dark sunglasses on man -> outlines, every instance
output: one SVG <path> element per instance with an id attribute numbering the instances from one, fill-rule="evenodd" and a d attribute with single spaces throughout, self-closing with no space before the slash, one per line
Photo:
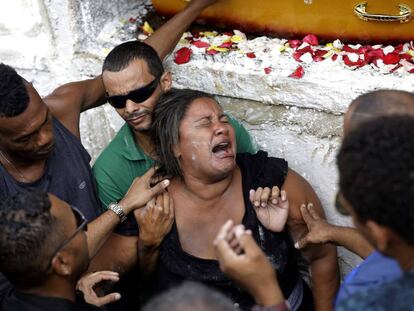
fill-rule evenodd
<path id="1" fill-rule="evenodd" d="M 57 247 L 50 260 L 46 269 L 47 272 L 51 266 L 53 258 L 70 243 L 81 230 L 87 231 L 87 221 L 85 217 L 79 209 L 74 206 L 71 206 L 71 208 L 75 217 L 76 221 L 76 226 L 77 226 L 76 230 Z"/>
<path id="2" fill-rule="evenodd" d="M 126 107 L 126 102 L 128 99 L 136 103 L 142 103 L 146 101 L 150 97 L 151 97 L 157 87 L 160 80 L 161 76 L 157 76 L 151 83 L 137 89 L 131 91 L 125 95 L 118 95 L 110 96 L 106 92 L 106 98 L 110 105 L 117 109 L 122 109 Z"/>

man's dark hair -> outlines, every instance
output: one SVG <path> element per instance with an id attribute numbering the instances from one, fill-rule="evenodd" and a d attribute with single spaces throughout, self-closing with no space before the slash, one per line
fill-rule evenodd
<path id="1" fill-rule="evenodd" d="M 361 222 L 372 220 L 379 224 L 390 228 L 408 242 L 414 245 L 414 122 L 414 118 L 409 116 L 399 116 L 395 115 L 378 118 L 362 124 L 346 136 L 340 149 L 337 159 L 340 177 L 339 179 L 340 189 L 345 199 L 349 202 Z"/>
<path id="2" fill-rule="evenodd" d="M 18 288 L 27 288 L 42 284 L 46 279 L 46 275 L 45 271 L 54 252 L 63 238 L 61 229 L 58 229 L 56 218 L 50 213 L 51 203 L 47 194 L 39 190 L 33 190 L 20 192 L 13 196 L 6 199 L 0 206 L 0 271 L 4 273 L 9 280 Z"/>
<path id="3" fill-rule="evenodd" d="M 155 77 L 161 76 L 164 71 L 162 61 L 155 50 L 150 46 L 145 43 L 136 40 L 132 41 L 125 42 L 115 47 L 107 56 L 104 61 L 103 66 L 102 72 L 107 71 L 113 72 L 117 72 L 121 71 L 127 67 L 132 61 L 139 59 L 144 60 L 147 64 L 149 68 L 151 74 Z"/>
<path id="4" fill-rule="evenodd" d="M 377 90 L 361 95 L 352 102 L 351 106 L 353 110 L 349 122 L 350 131 L 364 122 L 383 116 L 392 115 L 409 115 L 414 116 L 414 94 L 405 91 L 395 90 Z"/>
<path id="5" fill-rule="evenodd" d="M 0 62 L 0 117 L 13 117 L 18 115 L 25 111 L 29 103 L 29 96 L 23 78 L 11 67 Z"/>
<path id="6" fill-rule="evenodd" d="M 182 172 L 179 160 L 175 157 L 173 149 L 179 142 L 179 131 L 180 125 L 191 103 L 195 100 L 201 98 L 209 98 L 214 99 L 214 97 L 206 93 L 199 91 L 187 89 L 172 89 L 161 96 L 155 107 L 153 114 L 152 131 L 152 138 L 154 142 L 156 157 L 161 170 L 166 176 L 173 177 L 177 176 L 182 177 Z"/>
<path id="7" fill-rule="evenodd" d="M 222 294 L 202 284 L 193 282 L 186 282 L 179 286 L 174 288 L 173 288 L 151 300 L 144 308 L 143 311 L 191 311 L 195 310 L 200 311 L 232 311 L 236 310 L 232 302 Z"/>

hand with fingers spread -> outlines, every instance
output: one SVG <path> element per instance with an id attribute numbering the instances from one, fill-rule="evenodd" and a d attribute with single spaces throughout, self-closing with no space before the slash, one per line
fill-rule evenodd
<path id="1" fill-rule="evenodd" d="M 107 304 L 112 303 L 121 299 L 121 295 L 118 293 L 111 293 L 107 295 L 103 296 L 99 296 L 96 292 L 97 287 L 104 282 L 119 282 L 119 275 L 117 272 L 109 271 L 97 271 L 99 272 L 90 273 L 83 276 L 78 282 L 76 288 L 84 294 L 84 300 L 88 303 L 99 307 Z"/>
<path id="2" fill-rule="evenodd" d="M 135 217 L 139 226 L 139 243 L 141 247 L 153 248 L 158 247 L 171 229 L 174 219 L 174 208 L 172 199 L 165 190 L 164 192 L 158 195 L 147 203 L 145 207 L 134 211 Z"/>
<path id="3" fill-rule="evenodd" d="M 283 302 L 284 298 L 276 279 L 275 271 L 263 252 L 256 243 L 249 230 L 245 230 L 243 225 L 234 226 L 233 222 L 230 220 L 223 225 L 215 239 L 214 243 L 221 270 L 247 290 L 255 298 L 256 303 L 266 307 L 276 305 Z"/>
<path id="4" fill-rule="evenodd" d="M 151 183 L 153 176 L 155 172 L 155 168 L 150 168 L 143 176 L 135 178 L 133 182 L 128 191 L 124 197 L 119 203 L 123 210 L 125 214 L 126 214 L 138 208 L 142 207 L 155 196 L 163 191 L 167 188 L 169 184 L 169 180 L 167 179 L 159 182 L 151 188 Z"/>
<path id="5" fill-rule="evenodd" d="M 282 231 L 286 223 L 288 215 L 289 209 L 289 203 L 286 191 L 282 190 L 280 192 L 279 187 L 275 186 L 271 189 L 267 187 L 263 188 L 260 187 L 256 190 L 250 190 L 249 194 L 249 198 L 256 212 L 257 217 L 263 226 L 270 230 L 274 232 L 278 232 Z"/>
<path id="6" fill-rule="evenodd" d="M 300 208 L 301 213 L 304 220 L 306 224 L 308 229 L 308 233 L 302 238 L 295 243 L 295 247 L 299 249 L 303 249 L 309 244 L 321 244 L 325 243 L 330 242 L 330 236 L 335 226 L 330 224 L 324 219 L 319 216 L 316 211 L 312 203 L 307 204 L 309 205 L 302 204 Z"/>

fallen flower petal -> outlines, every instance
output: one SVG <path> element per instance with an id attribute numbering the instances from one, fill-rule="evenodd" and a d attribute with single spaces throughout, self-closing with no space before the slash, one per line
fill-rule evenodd
<path id="1" fill-rule="evenodd" d="M 266 67 L 265 69 L 264 67 L 264 70 L 266 74 L 270 74 L 272 70 L 270 67 Z"/>
<path id="2" fill-rule="evenodd" d="M 184 47 L 180 49 L 179 49 L 175 54 L 174 62 L 177 64 L 181 64 L 188 63 L 190 60 L 192 54 L 192 50 L 190 48 Z"/>
<path id="3" fill-rule="evenodd" d="M 147 21 L 146 20 L 143 26 L 142 25 L 142 29 L 146 34 L 150 34 L 154 33 L 154 30 L 153 29 Z"/>
<path id="4" fill-rule="evenodd" d="M 314 35 L 312 34 L 308 34 L 308 35 L 304 37 L 302 41 L 307 43 L 313 46 L 315 46 L 319 45 L 318 38 Z"/>
<path id="5" fill-rule="evenodd" d="M 389 53 L 383 57 L 383 60 L 384 64 L 388 65 L 391 64 L 396 64 L 400 61 L 400 57 L 399 54 L 395 53 Z"/>
<path id="6" fill-rule="evenodd" d="M 220 48 L 231 48 L 233 45 L 234 44 L 230 41 L 226 41 L 228 42 L 225 42 L 218 46 Z"/>
<path id="7" fill-rule="evenodd" d="M 303 77 L 305 72 L 304 73 L 304 68 L 301 66 L 299 66 L 293 73 L 289 75 L 290 78 L 299 79 Z"/>
<path id="8" fill-rule="evenodd" d="M 295 48 L 299 47 L 302 43 L 302 41 L 300 40 L 289 40 L 288 43 L 291 48 Z"/>
<path id="9" fill-rule="evenodd" d="M 206 42 L 199 40 L 197 40 L 190 43 L 198 48 L 206 48 L 210 47 L 210 44 Z"/>
<path id="10" fill-rule="evenodd" d="M 245 55 L 249 58 L 256 58 L 256 57 L 255 53 L 251 52 L 250 52 Z"/>

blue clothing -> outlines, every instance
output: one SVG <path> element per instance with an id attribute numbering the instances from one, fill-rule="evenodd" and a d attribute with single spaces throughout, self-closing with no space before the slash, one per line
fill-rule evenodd
<path id="1" fill-rule="evenodd" d="M 46 167 L 44 175 L 38 180 L 32 183 L 22 183 L 15 180 L 0 163 L 0 202 L 2 202 L 8 197 L 14 195 L 20 191 L 36 188 L 53 194 L 72 205 L 76 206 L 84 215 L 89 222 L 97 217 L 100 211 L 98 202 L 95 182 L 90 165 L 90 156 L 77 137 L 62 125 L 57 119 L 53 118 L 53 128 L 55 140 L 55 146 L 46 163 Z M 0 297 L 10 290 L 11 285 L 1 272 L 0 275 Z"/>
<path id="2" fill-rule="evenodd" d="M 414 271 L 403 273 L 403 276 L 393 281 L 366 290 L 341 301 L 335 310 L 338 311 L 383 311 L 395 310 L 402 311 L 414 311 Z"/>
<path id="3" fill-rule="evenodd" d="M 349 273 L 349 274 L 345 279 L 341 286 L 336 299 L 336 305 L 339 305 L 342 301 L 346 300 L 354 294 L 365 291 L 371 288 L 380 286 L 381 285 L 395 280 L 401 277 L 403 273 L 397 261 L 388 257 L 386 257 L 377 251 L 374 251 L 371 255 L 366 258 L 362 263 Z"/>
<path id="4" fill-rule="evenodd" d="M 53 127 L 55 139 L 55 145 L 54 149 L 48 158 L 44 175 L 38 180 L 32 183 L 25 183 L 17 182 L 7 171 L 1 164 L 0 167 L 0 203 L 8 197 L 14 195 L 18 192 L 27 189 L 36 188 L 53 194 L 72 205 L 76 206 L 84 215 L 88 221 L 95 219 L 100 213 L 95 181 L 89 164 L 91 157 L 78 139 L 56 119 L 53 117 Z"/>

